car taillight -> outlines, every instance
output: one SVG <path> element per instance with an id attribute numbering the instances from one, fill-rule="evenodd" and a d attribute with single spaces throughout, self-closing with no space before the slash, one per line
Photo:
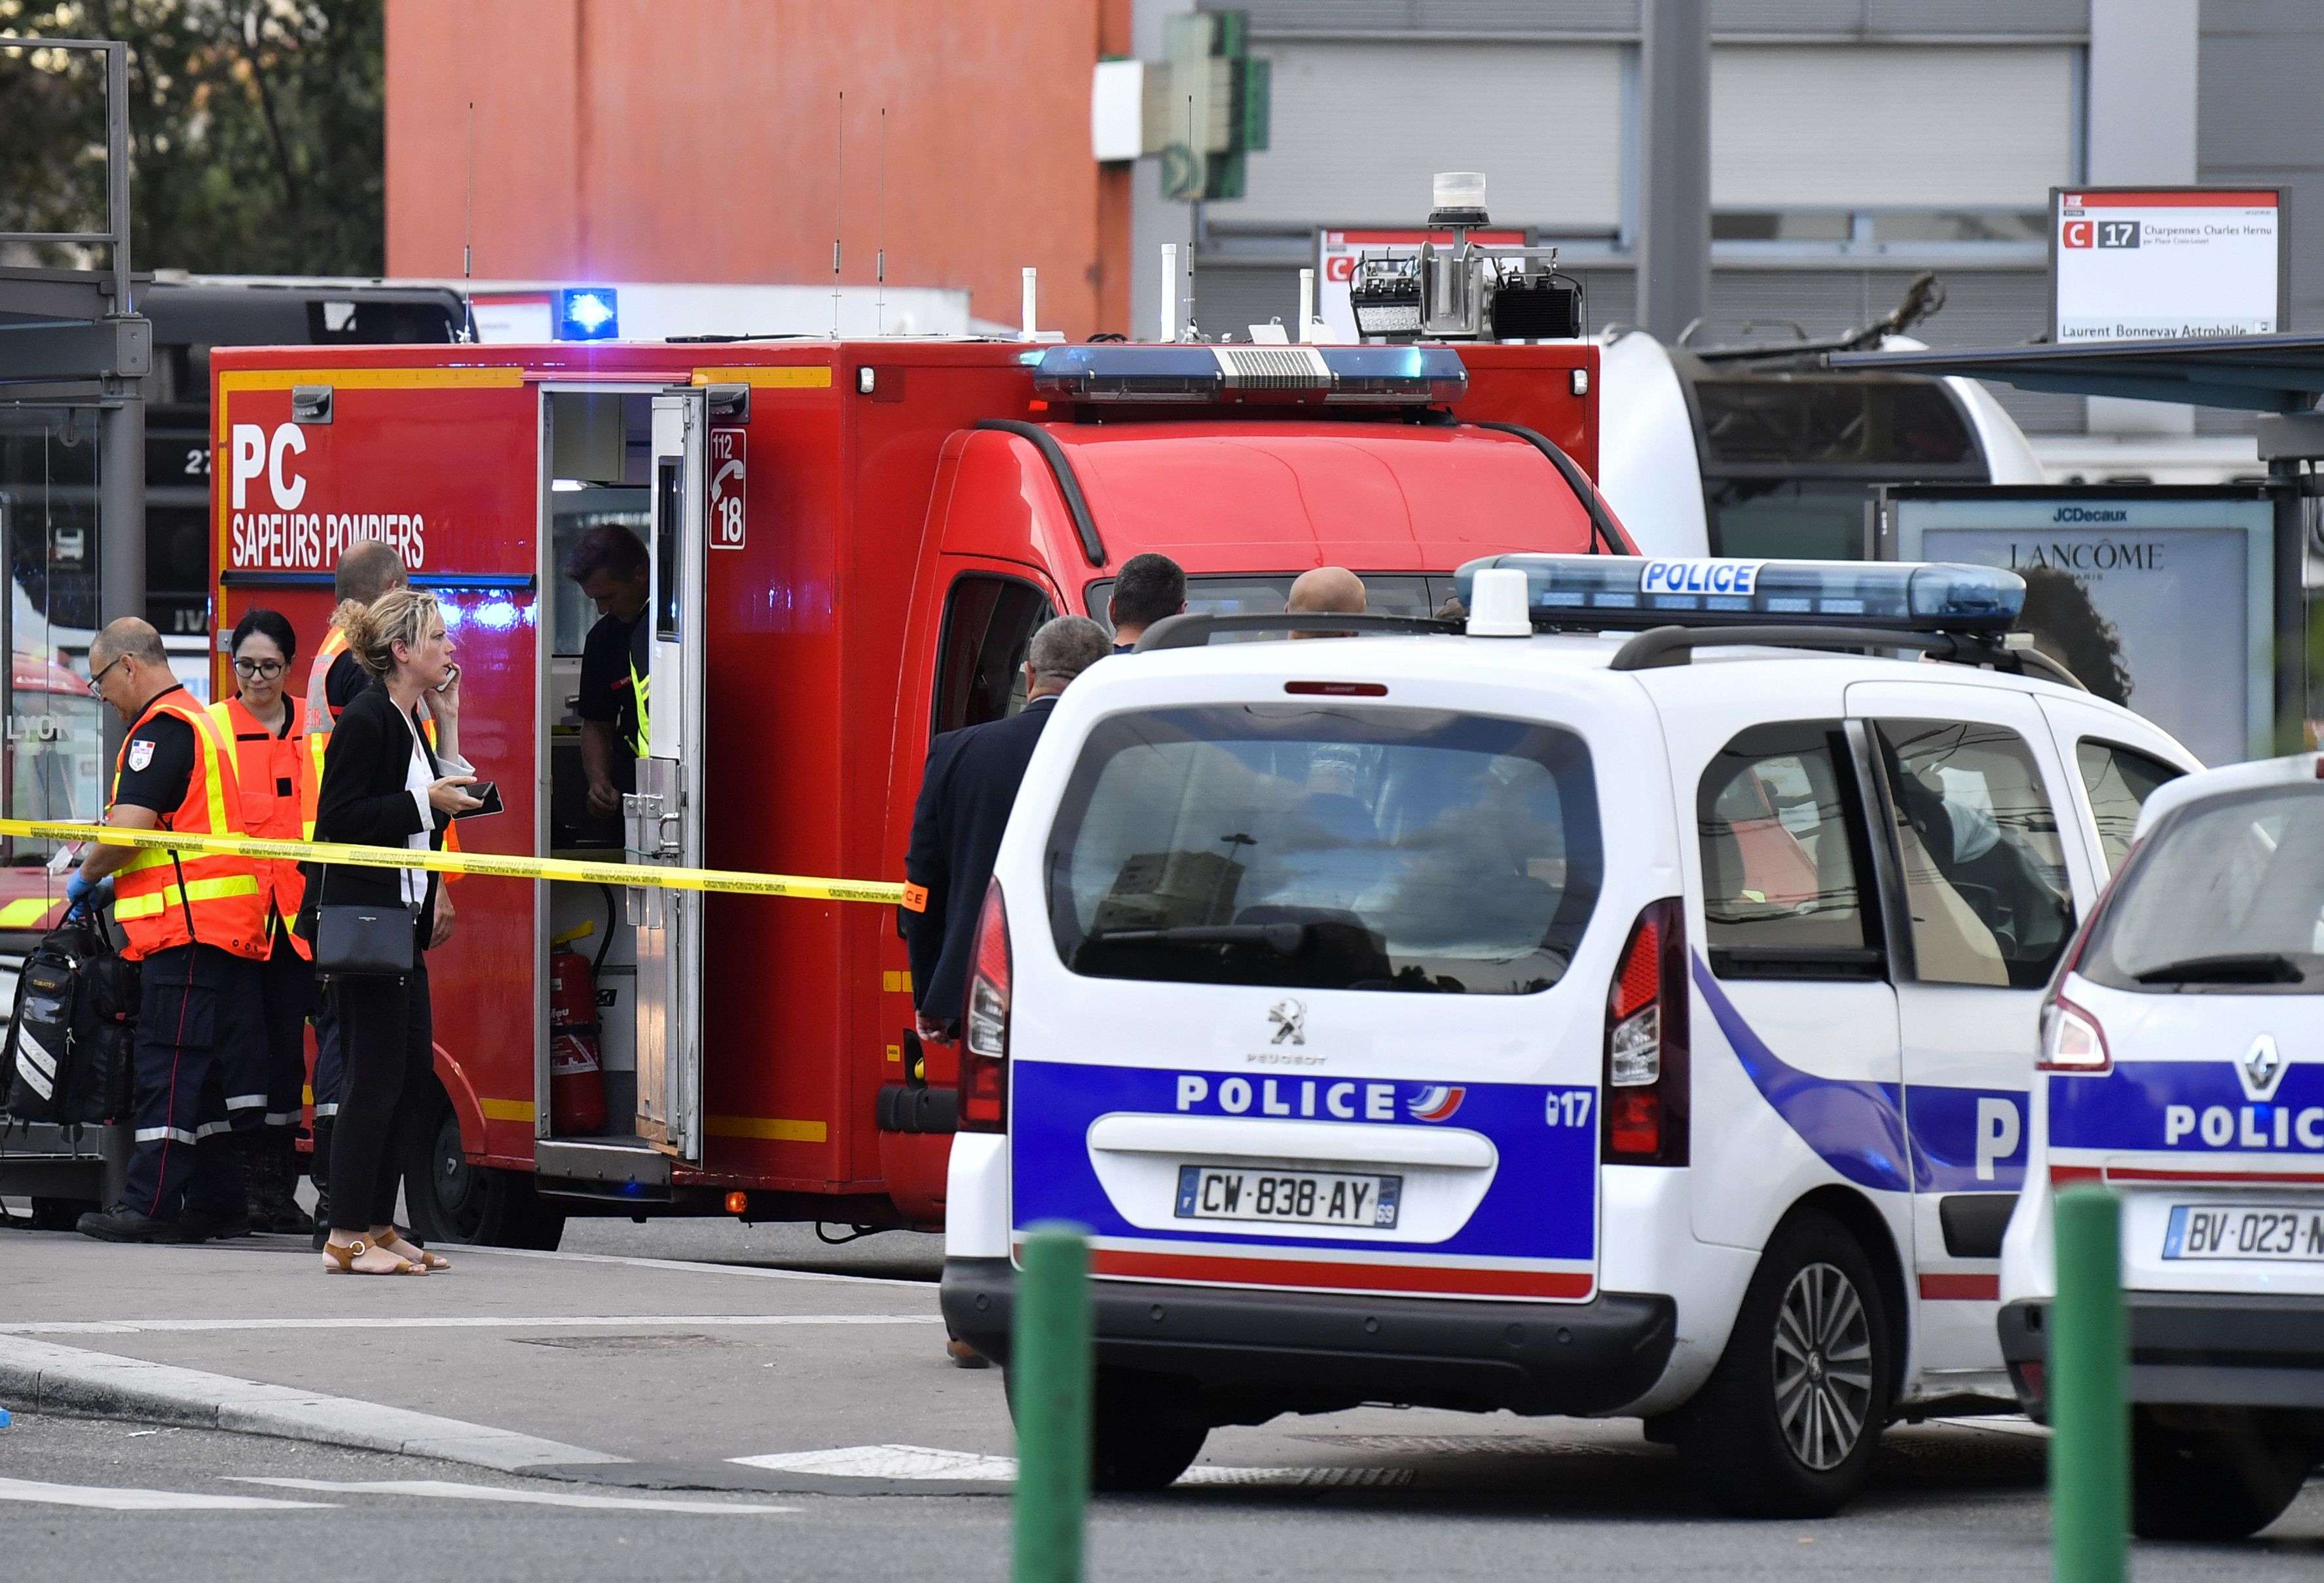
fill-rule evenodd
<path id="1" fill-rule="evenodd" d="M 2102 1028 L 2095 1017 L 2061 995 L 2053 997 L 2043 1009 L 2041 1051 L 2036 1069 L 2046 1071 L 2092 1074 L 2110 1071 L 2111 1059 Z"/>
<path id="2" fill-rule="evenodd" d="M 1603 1156 L 1607 1162 L 1675 1166 L 1687 1164 L 1690 1135 L 1688 1106 L 1688 989 L 1682 904 L 1675 897 L 1649 903 L 1634 924 L 1609 990 L 1604 1054 Z"/>
<path id="3" fill-rule="evenodd" d="M 997 878 L 988 887 L 976 930 L 964 1014 L 960 1073 L 959 1127 L 964 1131 L 1006 1132 L 1007 1078 L 1011 956 L 1002 891 Z"/>

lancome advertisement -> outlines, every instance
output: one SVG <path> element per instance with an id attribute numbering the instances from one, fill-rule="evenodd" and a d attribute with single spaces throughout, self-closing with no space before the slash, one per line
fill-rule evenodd
<path id="1" fill-rule="evenodd" d="M 2209 764 L 2231 763 L 2272 753 L 2272 505 L 2255 487 L 2166 488 L 2106 493 L 2083 489 L 1894 490 L 1884 498 L 1883 551 L 1902 560 L 1957 561 L 2007 567 L 2027 579 L 2026 608 L 2020 625 L 2098 696 L 2127 705 L 2173 735 Z"/>

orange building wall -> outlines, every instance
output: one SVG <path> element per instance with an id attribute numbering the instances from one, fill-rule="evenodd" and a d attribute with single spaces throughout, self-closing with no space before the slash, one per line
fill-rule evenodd
<path id="1" fill-rule="evenodd" d="M 843 280 L 870 284 L 880 236 L 881 107 L 887 106 L 884 237 L 890 283 L 968 288 L 976 317 L 1017 324 L 1022 266 L 1039 268 L 1041 326 L 1075 338 L 1129 328 L 1130 171 L 1101 166 L 1090 155 L 1089 106 L 1093 62 L 1130 50 L 1130 0 L 390 0 L 386 9 L 386 262 L 392 275 L 460 274 L 469 104 L 474 107 L 474 273 L 476 278 L 817 283 L 829 280 L 835 221 L 844 242 Z M 844 194 L 838 176 L 844 91 Z"/>

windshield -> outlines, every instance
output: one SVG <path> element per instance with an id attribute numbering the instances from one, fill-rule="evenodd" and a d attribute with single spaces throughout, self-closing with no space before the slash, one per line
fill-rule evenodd
<path id="1" fill-rule="evenodd" d="M 2109 988 L 2152 993 L 2301 993 L 2324 988 L 2324 786 L 2273 788 L 2190 806 L 2168 822 L 2136 851 L 2098 922 L 2077 970 Z"/>
<path id="2" fill-rule="evenodd" d="M 1187 613 L 1277 615 L 1284 611 L 1296 574 L 1200 575 L 1187 578 L 1186 607 Z M 1364 573 L 1368 614 L 1428 617 L 1455 594 L 1455 581 L 1451 576 Z M 1090 582 L 1084 591 L 1090 616 L 1111 629 L 1108 606 L 1115 583 L 1111 578 Z M 1268 640 L 1279 634 L 1221 634 L 1214 642 Z"/>
<path id="3" fill-rule="evenodd" d="M 1277 704 L 1138 712 L 1102 721 L 1084 746 L 1051 836 L 1047 861 L 1052 925 L 1062 960 L 1074 972 L 1093 977 L 1326 988 L 1514 994 L 1545 991 L 1563 976 L 1601 888 L 1601 847 L 1589 752 L 1574 733 L 1539 724 L 1436 711 Z"/>

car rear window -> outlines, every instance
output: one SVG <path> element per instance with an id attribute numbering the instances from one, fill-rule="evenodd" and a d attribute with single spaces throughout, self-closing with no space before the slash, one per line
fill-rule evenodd
<path id="1" fill-rule="evenodd" d="M 1602 884 L 1602 850 L 1589 751 L 1574 732 L 1534 722 L 1398 708 L 1267 704 L 1136 712 L 1104 719 L 1086 740 L 1051 834 L 1047 868 L 1053 932 L 1062 959 L 1073 972 L 1098 977 L 1406 992 L 1528 994 L 1558 983 L 1584 932 Z"/>
<path id="2" fill-rule="evenodd" d="M 2076 967 L 2084 976 L 2113 988 L 2150 993 L 2317 993 L 2324 990 L 2324 786 L 2273 789 L 2191 805 L 2169 819 L 2133 854 Z"/>

